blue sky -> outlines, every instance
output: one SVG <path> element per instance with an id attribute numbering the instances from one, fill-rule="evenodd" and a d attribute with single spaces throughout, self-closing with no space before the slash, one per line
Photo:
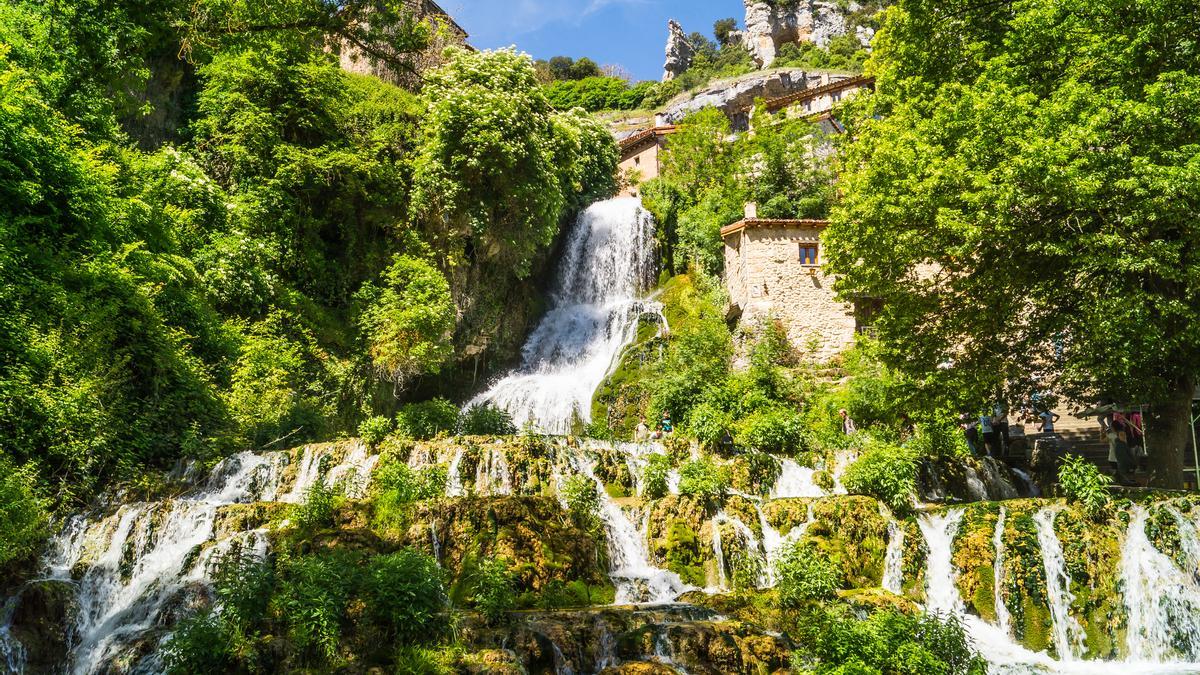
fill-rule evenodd
<path id="1" fill-rule="evenodd" d="M 638 79 L 661 79 L 668 19 L 676 18 L 687 33 L 699 31 L 710 37 L 714 20 L 727 17 L 737 17 L 740 26 L 745 11 L 742 0 L 437 0 L 469 33 L 471 44 L 479 49 L 515 46 L 537 58 L 545 59 L 559 54 L 575 57 L 587 56 L 601 64 L 621 64 Z"/>

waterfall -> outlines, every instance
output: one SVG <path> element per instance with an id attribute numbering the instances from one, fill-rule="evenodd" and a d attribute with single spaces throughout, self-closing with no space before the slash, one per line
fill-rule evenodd
<path id="1" fill-rule="evenodd" d="M 814 481 L 814 470 L 800 465 L 795 461 L 789 458 L 775 457 L 780 464 L 781 472 L 775 484 L 770 490 L 770 499 L 795 498 L 810 498 L 826 496 L 826 493 Z"/>
<path id="2" fill-rule="evenodd" d="M 461 446 L 457 448 L 449 466 L 446 488 L 446 495 L 450 497 L 456 497 L 465 495 L 462 481 L 460 467 L 464 452 L 464 450 Z"/>
<path id="3" fill-rule="evenodd" d="M 0 608 L 0 663 L 6 667 L 6 672 L 19 674 L 24 672 L 25 668 L 26 653 L 23 645 L 11 636 L 10 629 L 13 615 L 19 598 L 15 597 L 8 599 Z"/>
<path id="4" fill-rule="evenodd" d="M 655 603 L 673 602 L 679 595 L 691 589 L 675 573 L 655 567 L 650 563 L 645 532 L 638 529 L 612 497 L 606 491 L 602 481 L 595 474 L 591 462 L 580 453 L 574 453 L 570 458 L 575 470 L 595 482 L 601 503 L 600 516 L 605 526 L 610 558 L 610 575 L 617 590 L 614 604 Z"/>
<path id="5" fill-rule="evenodd" d="M 638 299 L 654 280 L 654 221 L 636 198 L 619 198 L 596 203 L 581 213 L 567 237 L 549 310 L 525 343 L 520 367 L 471 401 L 467 407 L 489 402 L 507 410 L 519 428 L 530 423 L 546 433 L 568 434 L 574 420 L 590 422 L 591 398 L 626 346 L 635 338 L 639 318 L 643 313 L 660 311 L 657 304 Z"/>
<path id="6" fill-rule="evenodd" d="M 1200 660 L 1200 588 L 1195 569 L 1183 571 L 1168 557 L 1154 547 L 1145 532 L 1149 514 L 1146 508 L 1134 505 L 1131 511 L 1131 517 L 1123 549 L 1120 568 L 1128 617 L 1127 646 L 1132 658 L 1156 661 L 1168 661 L 1183 658 L 1193 661 Z M 1195 528 L 1179 529 L 1185 553 L 1193 554 L 1200 549 L 1200 542 L 1195 541 Z"/>
<path id="7" fill-rule="evenodd" d="M 717 586 L 715 590 L 720 591 L 729 589 L 726 576 L 721 532 L 719 527 L 720 521 L 715 518 L 711 521 L 712 539 L 712 545 L 718 579 Z"/>
<path id="8" fill-rule="evenodd" d="M 842 482 L 842 478 L 849 467 L 857 458 L 857 454 L 852 451 L 841 451 L 836 454 L 834 466 L 832 472 L 832 481 L 833 483 L 832 494 L 837 495 L 845 495 L 849 493 Z"/>
<path id="9" fill-rule="evenodd" d="M 1003 591 L 1004 567 L 1004 543 L 1003 538 L 1006 516 L 1006 509 L 1001 505 L 993 535 L 994 560 L 993 567 L 993 580 L 994 594 L 993 601 L 997 627 L 1006 634 L 1011 634 L 1011 617 L 1006 604 Z"/>
<path id="10" fill-rule="evenodd" d="M 881 583 L 882 588 L 898 596 L 902 593 L 903 571 L 903 549 L 905 533 L 899 522 L 893 518 L 889 518 L 888 527 L 888 539 L 884 567 Z"/>
<path id="11" fill-rule="evenodd" d="M 197 584 L 207 583 L 209 562 L 238 545 L 260 557 L 266 554 L 267 540 L 262 530 L 242 532 L 218 541 L 215 524 L 219 510 L 228 505 L 261 501 L 289 501 L 320 479 L 321 460 L 334 455 L 337 445 L 305 447 L 294 487 L 280 497 L 282 469 L 291 458 L 288 452 L 236 454 L 221 461 L 202 485 L 177 498 L 160 501 L 124 504 L 111 514 L 96 519 L 74 516 L 51 541 L 41 563 L 46 579 L 73 582 L 77 588 L 78 611 L 74 626 L 70 670 L 83 674 L 109 670 L 114 659 L 127 657 L 126 651 L 149 631 L 163 625 L 170 607 L 189 598 Z M 344 484 L 364 484 L 376 460 L 352 448 L 326 476 Z M 73 579 L 72 570 L 83 570 Z"/>
<path id="12" fill-rule="evenodd" d="M 1053 624 L 1054 643 L 1060 659 L 1064 661 L 1073 661 L 1076 655 L 1086 650 L 1085 638 L 1082 628 L 1078 622 L 1070 613 L 1070 607 L 1074 597 L 1070 590 L 1071 577 L 1067 571 L 1061 544 L 1054 529 L 1054 523 L 1057 513 L 1054 509 L 1041 509 L 1034 516 L 1045 573 L 1047 596 Z"/>
<path id="13" fill-rule="evenodd" d="M 441 547 L 437 532 L 437 528 L 436 521 L 431 519 L 430 523 L 431 543 L 434 561 L 440 566 L 441 564 Z"/>
<path id="14" fill-rule="evenodd" d="M 507 461 L 503 451 L 493 448 L 483 454 L 477 466 L 475 484 L 475 489 L 478 494 L 490 496 L 512 495 L 511 475 Z"/>

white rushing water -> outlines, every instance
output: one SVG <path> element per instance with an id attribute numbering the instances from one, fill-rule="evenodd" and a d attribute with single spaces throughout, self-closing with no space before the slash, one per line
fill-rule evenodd
<path id="1" fill-rule="evenodd" d="M 898 595 L 902 593 L 903 571 L 903 550 L 905 534 L 904 530 L 896 520 L 889 515 L 887 530 L 888 534 L 888 539 L 881 585 L 883 589 Z"/>
<path id="2" fill-rule="evenodd" d="M 780 474 L 770 492 L 770 499 L 795 498 L 809 498 L 826 496 L 827 493 L 816 484 L 814 478 L 815 470 L 801 465 L 789 458 L 776 457 L 780 464 Z"/>
<path id="3" fill-rule="evenodd" d="M 1071 661 L 1086 650 L 1085 636 L 1081 624 L 1069 613 L 1074 597 L 1070 590 L 1071 577 L 1067 571 L 1061 544 L 1054 528 L 1057 511 L 1051 508 L 1038 510 L 1034 516 L 1046 579 L 1046 589 L 1052 621 L 1052 633 L 1059 658 L 1063 661 Z"/>
<path id="4" fill-rule="evenodd" d="M 654 221 L 636 198 L 619 198 L 596 203 L 582 212 L 568 235 L 549 310 L 523 346 L 521 366 L 471 401 L 468 406 L 491 403 L 509 411 L 519 429 L 530 424 L 547 433 L 568 434 L 574 421 L 589 422 L 592 396 L 626 346 L 635 338 L 640 316 L 648 312 L 661 314 L 661 305 L 640 298 L 652 283 L 655 276 Z"/>
<path id="5" fill-rule="evenodd" d="M 1181 570 L 1175 562 L 1154 547 L 1145 530 L 1150 515 L 1146 508 L 1134 505 L 1122 554 L 1120 569 L 1128 614 L 1127 644 L 1130 654 L 1135 658 L 1155 661 L 1200 660 L 1200 570 L 1195 566 L 1200 560 L 1189 560 L 1190 571 Z M 1190 558 L 1200 553 L 1200 543 L 1195 538 L 1195 526 L 1179 529 L 1183 550 Z"/>
<path id="6" fill-rule="evenodd" d="M 290 456 L 283 452 L 261 454 L 243 453 L 229 457 L 217 465 L 205 484 L 176 499 L 122 505 L 114 513 L 93 519 L 76 515 L 51 542 L 43 561 L 44 577 L 72 582 L 77 588 L 78 613 L 71 629 L 72 641 L 69 670 L 82 674 L 107 671 L 112 661 L 161 624 L 166 608 L 176 600 L 188 597 L 194 585 L 208 582 L 208 562 L 238 546 L 256 556 L 266 555 L 266 538 L 261 530 L 233 533 L 218 541 L 215 523 L 221 506 L 259 501 L 293 501 L 321 478 L 321 464 L 331 465 L 323 480 L 327 483 L 338 483 L 356 489 L 365 485 L 375 458 L 364 455 L 361 445 L 350 447 L 340 462 L 327 461 L 336 446 L 308 446 L 299 461 L 295 484 L 284 494 L 281 481 Z M 82 569 L 81 577 L 73 578 L 71 570 Z"/>
<path id="7" fill-rule="evenodd" d="M 1011 635 L 1011 616 L 1004 597 L 1004 559 L 1005 545 L 1003 539 L 1007 514 L 1005 509 L 1002 505 L 999 510 L 997 521 L 993 535 L 994 560 L 993 565 L 993 584 L 994 594 L 993 601 L 997 627 L 1007 635 Z"/>

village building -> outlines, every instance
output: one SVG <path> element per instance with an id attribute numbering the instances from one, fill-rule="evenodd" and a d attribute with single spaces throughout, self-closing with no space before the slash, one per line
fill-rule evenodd
<path id="1" fill-rule="evenodd" d="M 657 124 L 654 127 L 637 132 L 619 142 L 620 156 L 618 172 L 621 182 L 620 196 L 631 197 L 640 196 L 639 184 L 657 177 L 661 169 L 660 158 L 661 152 L 666 142 L 666 138 L 676 130 L 675 125 Z"/>
<path id="2" fill-rule="evenodd" d="M 418 88 L 420 81 L 420 73 L 439 66 L 444 62 L 444 50 L 451 45 L 474 50 L 468 43 L 469 34 L 448 13 L 432 0 L 403 0 L 406 6 L 418 20 L 426 23 L 431 30 L 430 43 L 424 50 L 408 59 L 413 67 L 413 71 L 397 67 L 384 61 L 371 59 L 355 45 L 344 42 L 337 49 L 340 67 L 347 72 L 372 75 L 390 83 L 410 89 Z"/>
<path id="3" fill-rule="evenodd" d="M 814 219 L 758 219 L 755 205 L 748 203 L 744 219 L 723 228 L 720 233 L 724 241 L 725 281 L 730 301 L 729 316 L 750 329 L 766 321 L 777 321 L 786 331 L 789 341 L 808 359 L 819 361 L 827 360 L 853 344 L 856 333 L 868 330 L 872 306 L 870 302 L 852 304 L 838 301 L 832 287 L 834 278 L 823 270 L 824 254 L 821 237 L 829 221 Z"/>

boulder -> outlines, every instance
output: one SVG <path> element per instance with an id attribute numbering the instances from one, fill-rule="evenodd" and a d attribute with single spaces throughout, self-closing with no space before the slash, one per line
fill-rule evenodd
<path id="1" fill-rule="evenodd" d="M 665 51 L 666 57 L 664 68 L 663 82 L 669 81 L 685 72 L 691 64 L 694 53 L 694 49 L 688 40 L 682 28 L 678 22 L 673 19 L 668 22 L 668 38 Z"/>
<path id="2" fill-rule="evenodd" d="M 745 0 L 745 29 L 740 35 L 742 41 L 760 67 L 768 67 L 775 59 L 779 49 L 784 44 L 805 41 L 813 43 L 820 47 L 827 47 L 833 38 L 846 34 L 849 30 L 848 15 L 861 9 L 859 5 L 853 2 L 843 6 L 836 2 L 824 0 L 799 0 L 786 6 L 776 0 Z M 873 30 L 863 25 L 855 28 L 855 35 L 864 46 L 868 45 L 874 34 Z"/>

